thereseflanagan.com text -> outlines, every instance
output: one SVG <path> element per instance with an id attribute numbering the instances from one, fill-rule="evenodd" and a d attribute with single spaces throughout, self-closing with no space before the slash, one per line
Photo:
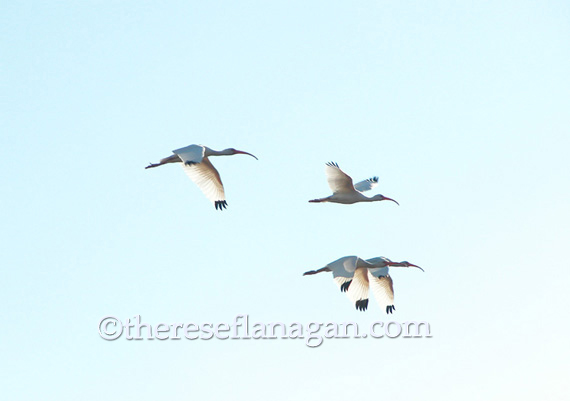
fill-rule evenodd
<path id="1" fill-rule="evenodd" d="M 371 324 L 367 333 L 360 332 L 358 324 L 354 322 L 345 322 L 341 323 L 329 322 L 325 323 L 311 322 L 304 324 L 296 322 L 287 324 L 279 322 L 273 323 L 250 323 L 248 315 L 237 315 L 232 323 L 160 323 L 156 324 L 142 323 L 140 315 L 136 315 L 132 319 L 128 318 L 123 322 L 114 316 L 106 316 L 99 321 L 98 328 L 99 333 L 102 338 L 109 341 L 119 339 L 124 333 L 126 340 L 179 340 L 183 339 L 194 340 L 209 340 L 213 338 L 222 340 L 233 339 L 304 339 L 307 346 L 312 347 L 319 347 L 325 339 L 365 338 L 370 337 L 376 339 L 386 337 L 391 339 L 398 338 L 432 338 L 430 324 L 424 321 L 412 321 L 400 323 L 393 321 L 384 322 L 376 321 Z"/>

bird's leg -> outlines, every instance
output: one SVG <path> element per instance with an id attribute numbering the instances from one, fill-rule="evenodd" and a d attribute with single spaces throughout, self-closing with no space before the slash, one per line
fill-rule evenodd
<path id="1" fill-rule="evenodd" d="M 326 198 L 321 198 L 317 199 L 309 200 L 309 203 L 315 203 L 328 202 L 330 197 L 324 197 Z"/>
<path id="2" fill-rule="evenodd" d="M 174 155 L 169 156 L 160 160 L 159 163 L 150 163 L 145 169 L 157 167 L 165 164 L 181 162 L 181 159 L 177 156 L 179 155 L 174 154 Z"/>
<path id="3" fill-rule="evenodd" d="M 331 271 L 331 269 L 327 267 L 323 267 L 323 268 L 316 270 L 308 271 L 303 274 L 303 276 L 308 275 L 313 275 L 318 273 Z"/>

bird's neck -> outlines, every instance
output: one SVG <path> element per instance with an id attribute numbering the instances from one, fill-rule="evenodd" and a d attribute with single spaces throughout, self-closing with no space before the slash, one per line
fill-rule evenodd
<path id="1" fill-rule="evenodd" d="M 368 201 L 370 202 L 381 201 L 383 200 L 383 196 L 381 195 L 374 195 L 373 197 L 367 198 L 369 199 Z"/>
<path id="2" fill-rule="evenodd" d="M 389 262 L 389 259 L 382 257 L 374 257 L 376 258 L 367 259 L 367 263 L 368 262 L 372 264 L 376 267 L 385 267 L 387 266 L 387 262 Z"/>
<path id="3" fill-rule="evenodd" d="M 221 151 L 218 151 L 205 147 L 205 155 L 206 157 L 211 156 L 218 156 L 231 155 L 233 154 L 231 150 L 232 149 L 225 149 Z"/>

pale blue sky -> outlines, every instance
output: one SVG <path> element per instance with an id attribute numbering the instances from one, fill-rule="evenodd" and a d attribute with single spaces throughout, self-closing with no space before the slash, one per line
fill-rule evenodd
<path id="1" fill-rule="evenodd" d="M 185 399 L 342 400 L 368 396 L 392 400 L 505 400 L 566 399 L 568 393 L 569 226 L 570 5 L 563 1 L 430 2 L 425 1 L 119 2 L 4 2 L 0 5 L 2 113 L 2 259 L 1 386 L 3 398 L 16 400 Z M 367 258 L 381 255 L 418 264 L 427 271 L 395 269 L 396 321 L 427 320 L 432 324 L 432 339 L 330 340 L 313 350 L 300 341 L 102 341 L 97 332 L 97 320 L 109 314 L 125 319 L 140 314 L 145 322 L 228 322 L 241 313 L 263 322 L 357 321 L 364 326 L 387 316 L 374 303 L 367 313 L 356 312 L 327 275 L 304 277 L 300 274 L 352 253 Z M 229 210 L 217 213 L 177 165 L 144 171 L 143 166 L 193 142 L 219 149 L 234 147 L 256 154 L 260 161 L 243 156 L 214 159 L 226 186 Z M 308 204 L 307 199 L 328 195 L 323 166 L 332 159 L 357 180 L 379 175 L 378 192 L 400 201 L 356 205 Z"/>

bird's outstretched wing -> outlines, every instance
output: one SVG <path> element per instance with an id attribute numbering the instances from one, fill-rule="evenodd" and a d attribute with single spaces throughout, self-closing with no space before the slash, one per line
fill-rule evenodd
<path id="1" fill-rule="evenodd" d="M 337 284 L 341 291 L 342 292 L 347 292 L 352 282 L 353 278 L 351 277 L 343 277 L 339 276 L 334 278 L 335 283 Z"/>
<path id="2" fill-rule="evenodd" d="M 366 259 L 366 262 L 368 262 L 371 264 L 378 264 L 381 262 L 388 262 L 384 264 L 390 263 L 392 262 L 390 259 L 382 256 L 378 257 L 377 257 Z M 375 272 L 379 270 L 384 268 L 371 268 L 370 270 L 373 272 Z M 373 275 L 377 276 L 380 274 L 375 274 Z"/>
<path id="3" fill-rule="evenodd" d="M 200 189 L 209 200 L 214 203 L 215 209 L 223 210 L 227 205 L 223 185 L 219 173 L 211 163 L 208 158 L 203 158 L 200 163 L 188 165 L 183 158 L 183 166 L 184 170 L 189 177 Z"/>
<path id="4" fill-rule="evenodd" d="M 361 259 L 357 256 L 346 256 L 333 261 L 325 266 L 331 270 L 333 274 L 333 278 L 342 277 L 352 277 L 359 261 Z"/>
<path id="5" fill-rule="evenodd" d="M 354 275 L 353 280 L 348 290 L 347 294 L 352 304 L 354 304 L 357 310 L 362 311 L 366 311 L 368 307 L 369 297 L 369 282 L 367 274 L 367 268 L 361 268 L 356 270 Z"/>
<path id="6" fill-rule="evenodd" d="M 368 271 L 368 277 L 371 289 L 381 309 L 386 311 L 387 315 L 391 313 L 395 310 L 394 303 L 394 299 L 393 282 L 390 276 L 388 275 L 377 277 L 370 271 Z"/>
<path id="7" fill-rule="evenodd" d="M 335 282 L 339 287 L 342 292 L 347 292 L 351 283 L 353 279 L 354 273 L 359 265 L 364 261 L 357 256 L 346 256 L 332 262 L 325 266 L 330 269 L 333 274 L 333 278 Z"/>
<path id="8" fill-rule="evenodd" d="M 374 177 L 367 179 L 357 183 L 354 186 L 355 189 L 360 192 L 364 192 L 370 190 L 378 185 L 378 182 L 379 178 L 377 177 Z"/>
<path id="9" fill-rule="evenodd" d="M 178 156 L 182 161 L 184 163 L 188 162 L 193 163 L 199 163 L 203 161 L 205 151 L 205 147 L 198 145 L 191 145 L 171 151 Z"/>
<path id="10" fill-rule="evenodd" d="M 331 189 L 334 193 L 347 193 L 355 191 L 351 177 L 342 171 L 337 164 L 333 162 L 328 162 L 330 163 L 326 163 L 325 171 L 327 178 L 328 184 Z"/>

